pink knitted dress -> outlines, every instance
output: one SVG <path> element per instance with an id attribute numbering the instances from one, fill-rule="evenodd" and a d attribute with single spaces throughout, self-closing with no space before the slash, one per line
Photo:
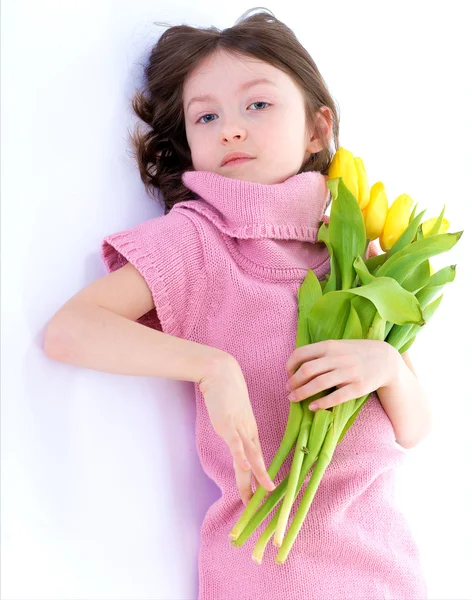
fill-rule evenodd
<path id="1" fill-rule="evenodd" d="M 282 183 L 270 185 L 234 180 L 212 172 L 186 171 L 181 180 L 195 195 L 195 199 L 175 205 L 167 215 L 156 217 L 127 230 L 107 236 L 102 243 L 102 257 L 109 272 L 130 262 L 138 269 L 152 292 L 156 308 L 138 321 L 172 335 L 213 346 L 232 354 L 238 361 L 245 376 L 267 467 L 275 455 L 285 430 L 290 405 L 285 388 L 287 377 L 285 363 L 295 347 L 298 312 L 297 291 L 310 267 L 320 278 L 329 271 L 329 255 L 325 245 L 316 241 L 320 219 L 329 220 L 324 213 L 329 193 L 324 176 L 317 172 L 298 173 Z M 260 566 L 251 559 L 254 544 L 269 521 L 268 517 L 240 549 L 231 546 L 228 534 L 244 509 L 236 484 L 230 451 L 211 426 L 204 400 L 196 382 L 196 448 L 204 471 L 221 488 L 221 497 L 209 507 L 202 525 L 199 558 L 199 600 L 426 600 L 427 592 L 419 551 L 404 516 L 395 504 L 395 470 L 404 461 L 406 452 L 396 445 L 393 427 L 375 392 L 371 395 L 336 450 L 298 536 L 284 565 L 275 564 L 276 547 L 269 543 Z M 274 481 L 277 485 L 289 472 L 293 450 Z"/>

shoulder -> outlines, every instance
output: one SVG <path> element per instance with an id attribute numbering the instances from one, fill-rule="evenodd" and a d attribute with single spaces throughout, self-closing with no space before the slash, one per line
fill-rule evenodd
<path id="1" fill-rule="evenodd" d="M 173 209 L 167 215 L 157 216 L 130 227 L 110 234 L 104 237 L 101 243 L 101 253 L 103 261 L 111 268 L 118 268 L 121 264 L 114 264 L 117 259 L 118 263 L 123 262 L 117 251 L 130 262 L 133 256 L 143 261 L 146 256 L 149 260 L 154 255 L 166 255 L 174 251 L 185 253 L 186 248 L 197 245 L 199 241 L 198 229 L 190 218 L 183 212 Z"/>

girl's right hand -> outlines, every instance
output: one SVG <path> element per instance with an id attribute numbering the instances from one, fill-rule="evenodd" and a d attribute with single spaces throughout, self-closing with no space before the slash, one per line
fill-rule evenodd
<path id="1" fill-rule="evenodd" d="M 229 354 L 223 354 L 213 362 L 199 383 L 199 389 L 203 395 L 212 425 L 215 431 L 227 444 L 232 455 L 238 489 L 243 502 L 246 506 L 253 494 L 251 484 L 251 470 L 261 486 L 271 492 L 275 487 L 266 469 L 259 440 L 257 426 L 250 401 L 246 382 L 239 364 L 235 358 Z"/>

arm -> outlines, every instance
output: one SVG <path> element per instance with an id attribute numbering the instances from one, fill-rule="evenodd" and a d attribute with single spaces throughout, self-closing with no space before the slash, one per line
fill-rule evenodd
<path id="1" fill-rule="evenodd" d="M 430 433 L 432 425 L 432 412 L 425 394 L 419 383 L 410 359 L 407 353 L 400 354 L 396 349 L 389 345 L 390 350 L 392 379 L 389 384 L 377 390 L 378 397 L 394 428 L 397 443 L 406 449 L 413 448 Z"/>
<path id="2" fill-rule="evenodd" d="M 407 352 L 401 354 L 390 345 L 392 361 L 391 359 L 393 377 L 391 383 L 377 390 L 378 397 L 394 428 L 397 443 L 406 449 L 412 448 L 428 435 L 432 426 L 432 416 L 431 409 L 424 392 L 419 383 L 411 361 Z M 367 257 L 377 256 L 380 252 L 373 240 L 368 246 Z"/>
<path id="3" fill-rule="evenodd" d="M 134 267 L 129 264 L 95 281 L 67 302 L 50 321 L 46 333 L 44 347 L 46 354 L 52 359 L 104 372 L 138 376 L 162 377 L 199 383 L 207 371 L 230 355 L 218 349 L 164 333 L 134 322 L 138 318 L 152 309 L 154 305 L 151 294 L 144 280 Z"/>
<path id="4" fill-rule="evenodd" d="M 237 485 L 242 499 L 247 504 L 253 493 L 251 486 L 251 470 L 258 483 L 269 491 L 275 487 L 266 469 L 258 435 L 258 431 L 243 374 L 237 361 L 232 355 L 217 348 L 193 342 L 152 329 L 133 321 L 151 310 L 155 304 L 145 280 L 130 263 L 95 281 L 66 303 L 52 319 L 46 331 L 45 352 L 50 358 L 100 371 L 126 375 L 160 377 L 187 381 L 198 382 L 215 432 L 226 442 L 232 455 Z"/>

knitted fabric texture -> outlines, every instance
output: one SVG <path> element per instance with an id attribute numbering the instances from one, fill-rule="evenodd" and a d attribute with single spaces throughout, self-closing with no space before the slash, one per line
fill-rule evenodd
<path id="1" fill-rule="evenodd" d="M 212 172 L 187 170 L 181 179 L 195 195 L 194 199 L 176 204 L 167 215 L 156 217 L 134 227 L 107 236 L 102 243 L 102 258 L 110 273 L 129 262 L 142 274 L 153 296 L 155 308 L 137 321 L 166 333 L 220 349 L 236 357 L 245 377 L 267 467 L 282 441 L 290 406 L 285 387 L 288 376 L 284 365 L 295 348 L 298 314 L 297 291 L 310 267 L 320 279 L 330 270 L 329 253 L 324 243 L 316 242 L 320 221 L 330 222 L 325 212 L 329 195 L 325 177 L 317 172 L 298 173 L 281 183 L 269 185 L 231 179 Z M 276 547 L 269 543 L 260 566 L 251 559 L 254 544 L 274 514 L 274 510 L 240 549 L 230 546 L 229 533 L 244 509 L 237 489 L 231 453 L 225 442 L 213 430 L 203 397 L 196 382 L 196 448 L 204 471 L 221 489 L 221 497 L 210 506 L 202 523 L 199 556 L 199 600 L 426 600 L 427 592 L 419 551 L 406 519 L 395 503 L 395 471 L 405 461 L 406 453 L 395 441 L 394 429 L 375 392 L 371 394 L 333 455 L 303 525 L 284 565 L 275 564 Z M 274 481 L 281 482 L 290 470 L 293 449 Z M 308 482 L 308 476 L 294 505 L 295 511 Z M 374 243 L 369 244 L 369 255 L 379 253 Z"/>

